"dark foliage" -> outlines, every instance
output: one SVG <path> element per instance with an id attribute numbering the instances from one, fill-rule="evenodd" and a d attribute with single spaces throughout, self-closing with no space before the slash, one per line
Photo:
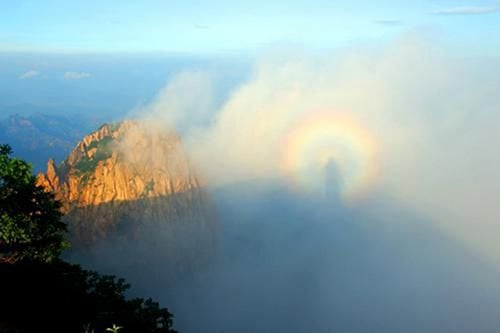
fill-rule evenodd
<path id="1" fill-rule="evenodd" d="M 151 299 L 144 300 L 139 298 L 127 300 L 123 293 L 130 287 L 124 280 L 111 276 L 101 275 L 96 272 L 84 270 L 79 266 L 64 262 L 59 259 L 60 252 L 68 245 L 63 236 L 67 226 L 62 222 L 58 203 L 50 193 L 45 192 L 43 188 L 36 186 L 30 165 L 22 160 L 10 157 L 11 151 L 9 145 L 0 145 L 0 333 L 7 332 L 73 332 L 100 333 L 115 325 L 122 326 L 121 333 L 174 333 L 172 326 L 172 314 Z"/>
<path id="2" fill-rule="evenodd" d="M 112 276 L 103 276 L 95 272 L 83 270 L 79 266 L 61 262 L 49 264 L 30 263 L 6 264 L 0 264 L 0 291 L 2 298 L 0 305 L 0 332 L 6 331 L 10 327 L 13 331 L 22 332 L 82 332 L 86 331 L 98 333 L 103 332 L 114 324 L 124 327 L 120 332 L 141 333 L 145 332 L 158 333 L 170 333 L 175 332 L 172 328 L 172 316 L 168 310 L 161 307 L 150 299 L 135 299 L 127 300 L 124 295 L 124 291 L 129 287 L 123 279 L 117 279 Z"/>
<path id="3" fill-rule="evenodd" d="M 31 166 L 23 160 L 10 157 L 11 151 L 9 145 L 0 145 L 0 262 L 6 262 L 13 263 L 18 261 L 49 262 L 54 261 L 68 245 L 64 238 L 66 225 L 60 221 L 62 216 L 59 210 L 59 204 L 54 199 L 52 194 L 46 192 L 42 187 L 36 186 L 36 181 L 31 171 Z"/>

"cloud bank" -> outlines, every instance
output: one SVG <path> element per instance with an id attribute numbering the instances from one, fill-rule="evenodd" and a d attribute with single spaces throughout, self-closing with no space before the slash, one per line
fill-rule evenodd
<path id="1" fill-rule="evenodd" d="M 440 15 L 479 15 L 495 13 L 500 11 L 500 6 L 487 6 L 483 7 L 475 6 L 465 6 L 463 7 L 457 7 L 440 9 L 432 12 L 433 14 Z"/>
<path id="2" fill-rule="evenodd" d="M 308 195 L 324 189 L 315 185 L 324 182 L 323 170 L 327 162 L 335 163 L 340 171 L 340 186 L 346 188 L 346 202 L 350 202 L 349 188 L 360 188 L 351 204 L 360 204 L 382 195 L 397 198 L 416 211 L 435 220 L 438 226 L 500 266 L 500 249 L 496 237 L 500 232 L 500 213 L 497 208 L 500 195 L 500 131 L 495 127 L 500 121 L 500 80 L 491 74 L 500 70 L 498 62 L 479 59 L 463 61 L 457 58 L 442 47 L 417 36 L 405 36 L 391 44 L 380 48 L 361 47 L 320 56 L 301 51 L 273 51 L 257 60 L 250 78 L 236 87 L 220 106 L 213 105 L 215 87 L 209 76 L 201 73 L 183 73 L 167 85 L 152 104 L 139 111 L 149 119 L 171 126 L 184 128 L 184 142 L 211 185 L 215 188 L 241 182 L 280 180 L 290 185 L 290 190 Z M 315 118 L 314 126 L 302 137 L 289 139 L 310 118 Z M 282 162 L 292 155 L 296 156 L 292 165 Z M 296 138 L 299 146 L 291 146 Z"/>

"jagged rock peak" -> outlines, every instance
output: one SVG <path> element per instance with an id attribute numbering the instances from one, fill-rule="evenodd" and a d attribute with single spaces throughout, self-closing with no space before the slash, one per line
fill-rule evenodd
<path id="1" fill-rule="evenodd" d="M 49 190 L 55 192 L 57 198 L 62 201 L 65 211 L 70 210 L 72 206 L 81 207 L 92 205 L 97 205 L 114 201 L 126 201 L 170 195 L 176 193 L 181 193 L 200 186 L 199 178 L 195 175 L 178 137 L 173 131 L 163 129 L 141 122 L 128 120 L 115 124 L 104 124 L 98 130 L 86 136 L 80 141 L 66 159 L 58 167 L 53 160 L 49 160 L 46 174 L 38 175 L 38 182 Z"/>
<path id="2" fill-rule="evenodd" d="M 174 131 L 168 130 L 147 122 L 131 121 L 125 121 L 115 124 L 104 124 L 99 129 L 84 137 L 71 152 L 65 161 L 57 166 L 54 160 L 48 160 L 46 174 L 38 174 L 38 184 L 53 192 L 62 205 L 62 209 L 74 244 L 89 245 L 118 234 L 128 237 L 154 222 L 170 225 L 168 237 L 179 237 L 178 224 L 185 225 L 193 235 L 198 234 L 200 245 L 206 240 L 210 242 L 214 223 L 212 216 L 210 199 L 202 188 L 199 175 L 193 169 L 179 138 Z"/>

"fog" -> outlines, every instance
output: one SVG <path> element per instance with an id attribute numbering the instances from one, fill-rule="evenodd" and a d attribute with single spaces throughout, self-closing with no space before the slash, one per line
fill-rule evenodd
<path id="1" fill-rule="evenodd" d="M 293 129 L 316 113 L 326 122 L 346 117 L 354 118 L 377 145 L 377 154 L 363 168 L 377 169 L 377 182 L 370 187 L 368 196 L 386 195 L 397 198 L 413 209 L 432 218 L 436 225 L 471 245 L 497 263 L 500 258 L 500 252 L 493 235 L 500 231 L 499 214 L 496 204 L 500 195 L 500 158 L 497 152 L 500 136 L 497 126 L 500 120 L 500 79 L 494 75 L 500 67 L 497 59 L 460 58 L 436 42 L 421 36 L 408 35 L 384 47 L 360 47 L 319 55 L 300 50 L 273 50 L 256 62 L 251 77 L 240 85 L 218 106 L 212 102 L 217 98 L 209 96 L 215 89 L 210 83 L 208 75 L 197 72 L 181 74 L 167 85 L 152 104 L 140 111 L 157 122 L 161 120 L 168 126 L 185 128 L 190 124 L 184 139 L 193 157 L 213 187 L 256 179 L 276 179 L 284 176 L 281 159 L 286 149 L 286 138 Z"/>
<path id="2" fill-rule="evenodd" d="M 381 47 L 362 45 L 343 50 L 314 52 L 295 48 L 274 48 L 256 60 L 250 76 L 220 96 L 216 74 L 201 71 L 183 72 L 169 82 L 150 104 L 133 110 L 132 115 L 161 126 L 178 128 L 192 161 L 205 180 L 219 218 L 218 242 L 214 257 L 202 268 L 179 280 L 162 284 L 161 272 L 169 267 L 152 267 L 150 272 L 125 272 L 138 294 L 151 295 L 174 312 L 175 326 L 184 332 L 495 332 L 500 326 L 499 249 L 500 215 L 497 207 L 500 196 L 500 130 L 500 77 L 500 64 L 497 59 L 461 58 L 437 40 L 411 33 Z"/>

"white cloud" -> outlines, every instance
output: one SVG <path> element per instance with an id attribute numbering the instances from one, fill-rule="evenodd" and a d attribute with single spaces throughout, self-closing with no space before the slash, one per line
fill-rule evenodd
<path id="1" fill-rule="evenodd" d="M 68 71 L 64 73 L 63 78 L 67 80 L 78 80 L 87 78 L 91 76 L 89 73 L 85 72 L 80 72 Z"/>
<path id="2" fill-rule="evenodd" d="M 174 124 L 177 130 L 182 129 L 206 122 L 214 111 L 213 91 L 211 78 L 208 73 L 200 72 L 185 72 L 178 75 L 167 84 L 157 95 L 153 103 L 142 109 L 135 110 L 140 116 L 149 117 L 153 117 L 155 122 Z"/>
<path id="3" fill-rule="evenodd" d="M 398 26 L 403 24 L 404 23 L 400 20 L 396 19 L 377 19 L 373 21 L 373 23 L 381 25 L 392 26 Z"/>
<path id="4" fill-rule="evenodd" d="M 209 28 L 209 26 L 204 24 L 197 23 L 194 25 L 195 29 L 200 30 L 208 30 Z"/>
<path id="5" fill-rule="evenodd" d="M 500 6 L 478 7 L 480 6 L 466 6 L 462 7 L 457 7 L 440 9 L 432 12 L 433 14 L 442 15 L 478 15 L 494 13 L 500 11 Z"/>
<path id="6" fill-rule="evenodd" d="M 34 70 L 30 70 L 22 74 L 18 77 L 18 79 L 23 80 L 27 79 L 32 78 L 39 75 L 40 73 L 38 71 Z"/>

